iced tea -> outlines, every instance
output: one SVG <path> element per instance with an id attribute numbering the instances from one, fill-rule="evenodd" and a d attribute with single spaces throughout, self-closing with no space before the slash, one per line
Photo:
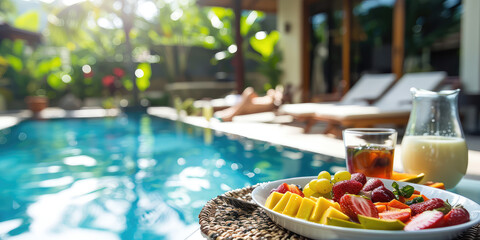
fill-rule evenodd
<path id="1" fill-rule="evenodd" d="M 365 146 L 347 146 L 347 165 L 348 171 L 352 173 L 357 172 L 362 173 L 369 177 L 387 178 L 387 179 L 391 178 L 393 168 L 394 148 L 382 146 L 369 145 Z"/>

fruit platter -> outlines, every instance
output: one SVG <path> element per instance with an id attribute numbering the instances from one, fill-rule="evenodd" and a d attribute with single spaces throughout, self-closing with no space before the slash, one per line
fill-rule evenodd
<path id="1" fill-rule="evenodd" d="M 264 209 L 266 213 L 274 222 L 291 231 L 313 239 L 445 239 L 452 239 L 464 231 L 480 222 L 480 205 L 469 199 L 457 194 L 440 189 L 417 184 L 386 179 L 368 178 L 358 173 L 351 174 L 346 171 L 340 171 L 332 175 L 325 171 L 314 177 L 303 177 L 279 180 L 263 184 L 254 189 L 252 193 L 252 200 Z"/>

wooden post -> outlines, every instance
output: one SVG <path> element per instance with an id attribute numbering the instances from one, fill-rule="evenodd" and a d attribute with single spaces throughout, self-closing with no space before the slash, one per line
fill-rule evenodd
<path id="1" fill-rule="evenodd" d="M 241 35 L 240 28 L 240 23 L 242 7 L 242 0 L 234 0 L 234 11 L 235 17 L 234 21 L 235 37 L 235 42 L 237 46 L 237 50 L 235 54 L 234 64 L 235 72 L 236 90 L 238 94 L 242 94 L 244 87 L 244 61 L 242 49 L 242 45 L 243 39 Z"/>
<path id="2" fill-rule="evenodd" d="M 350 69 L 351 64 L 350 63 L 351 36 L 352 20 L 352 0 L 343 0 L 343 24 L 342 28 L 343 32 L 342 55 L 342 69 L 344 85 L 343 91 L 343 95 L 349 91 L 351 74 Z"/>
<path id="3" fill-rule="evenodd" d="M 310 15 L 309 12 L 309 1 L 303 1 L 302 8 L 302 26 L 301 30 L 302 54 L 301 70 L 302 76 L 301 75 L 302 80 L 301 85 L 302 90 L 301 95 L 302 102 L 308 102 L 311 100 L 310 97 L 311 68 L 310 67 L 311 63 L 310 58 L 311 45 L 310 38 L 311 23 L 309 20 Z"/>
<path id="4" fill-rule="evenodd" d="M 392 71 L 396 76 L 398 80 L 403 74 L 404 50 L 405 49 L 404 45 L 405 41 L 404 35 L 405 23 L 405 0 L 396 0 L 394 7 L 393 13 L 393 17 L 392 50 Z"/>

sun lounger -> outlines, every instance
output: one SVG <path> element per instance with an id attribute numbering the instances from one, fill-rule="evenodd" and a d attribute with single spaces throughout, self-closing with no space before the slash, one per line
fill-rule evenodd
<path id="1" fill-rule="evenodd" d="M 378 99 L 393 83 L 395 79 L 395 74 L 364 74 L 352 88 L 343 96 L 341 100 L 337 102 L 319 103 L 310 103 L 288 104 L 282 105 L 279 109 L 279 113 L 291 115 L 298 118 L 314 116 L 316 111 L 321 110 L 322 108 L 340 105 L 369 105 L 369 102 Z"/>
<path id="2" fill-rule="evenodd" d="M 446 72 L 427 72 L 425 73 L 412 73 L 406 74 L 389 90 L 377 101 L 370 106 L 358 106 L 352 105 L 332 106 L 316 110 L 314 117 L 312 117 L 312 121 L 323 121 L 328 123 L 328 127 L 325 129 L 325 133 L 331 133 L 340 137 L 342 128 L 355 127 L 371 127 L 380 124 L 386 124 L 405 125 L 408 121 L 409 116 L 411 109 L 411 96 L 410 89 L 413 87 L 433 91 L 438 89 L 446 77 Z"/>

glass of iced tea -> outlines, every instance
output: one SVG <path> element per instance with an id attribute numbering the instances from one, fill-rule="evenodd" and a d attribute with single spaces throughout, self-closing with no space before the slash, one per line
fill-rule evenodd
<path id="1" fill-rule="evenodd" d="M 397 139 L 397 134 L 396 130 L 388 128 L 350 128 L 343 131 L 343 138 L 346 151 L 346 162 L 348 171 L 351 173 L 359 172 L 364 174 L 368 177 L 391 178 L 393 169 L 394 151 Z"/>

